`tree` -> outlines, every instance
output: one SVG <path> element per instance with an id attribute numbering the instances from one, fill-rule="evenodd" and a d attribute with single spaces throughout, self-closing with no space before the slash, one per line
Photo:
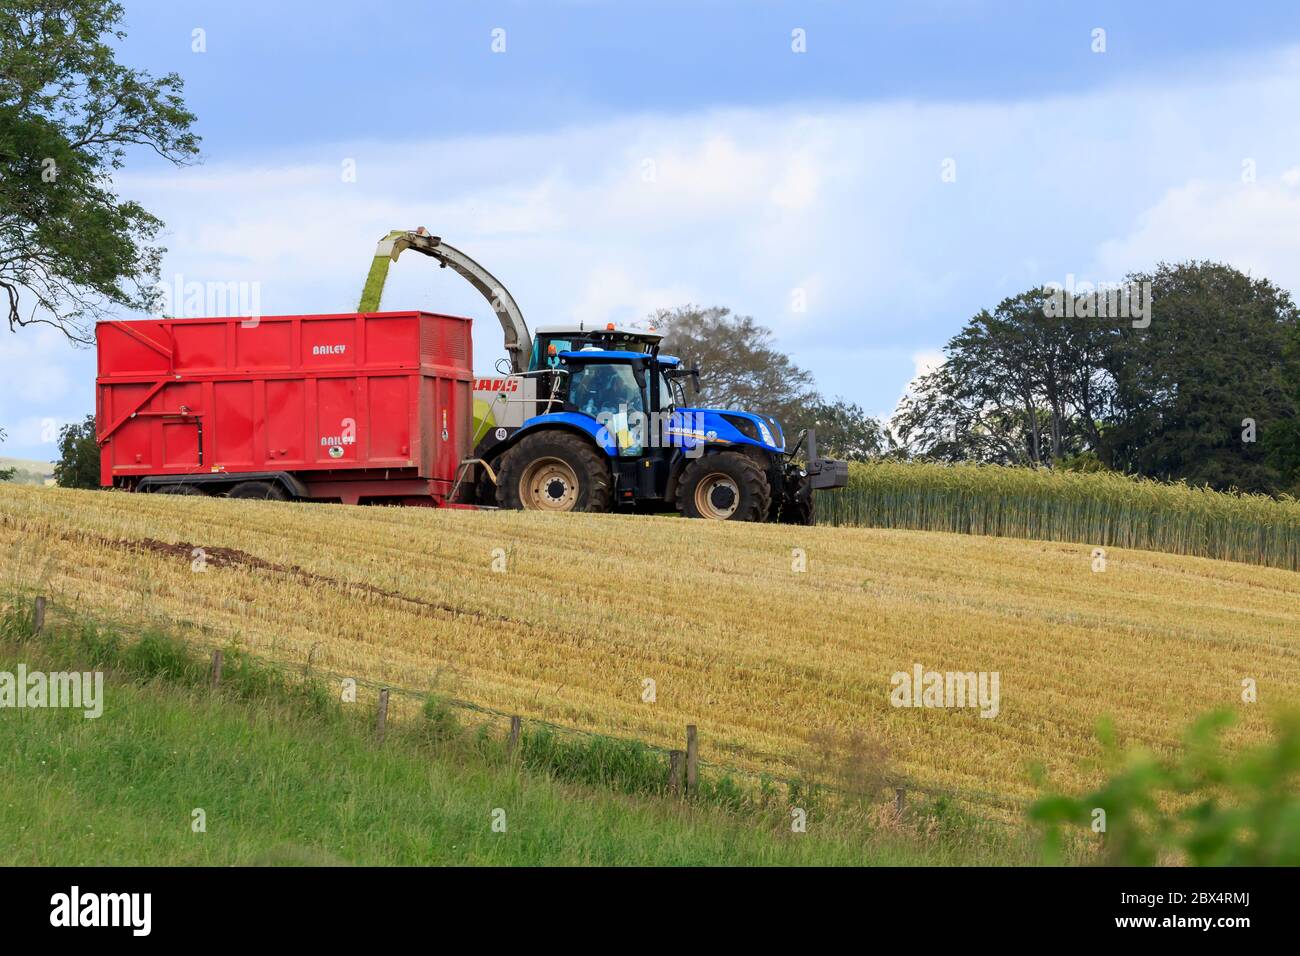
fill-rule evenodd
<path id="1" fill-rule="evenodd" d="M 806 409 L 817 400 L 811 375 L 794 364 L 786 354 L 773 347 L 771 330 L 756 323 L 752 317 L 732 315 L 729 309 L 718 307 L 704 308 L 686 306 L 671 310 L 659 310 L 651 320 L 665 332 L 661 351 L 680 357 L 687 367 L 701 368 L 700 404 L 753 411 L 774 417 L 785 427 L 806 417 Z"/>
<path id="2" fill-rule="evenodd" d="M 1300 378 L 1294 342 L 1298 313 L 1288 293 L 1264 279 L 1254 279 L 1230 266 L 1207 262 L 1188 262 L 1175 265 L 1160 263 L 1154 272 L 1131 277 L 1152 284 L 1154 304 L 1149 328 L 1123 328 L 1106 364 L 1116 386 L 1114 420 L 1107 434 L 1112 459 L 1118 468 L 1152 477 L 1226 489 L 1277 492 L 1286 478 L 1279 469 L 1283 441 L 1297 414 L 1295 384 Z"/>
<path id="3" fill-rule="evenodd" d="M 661 309 L 650 320 L 665 332 L 661 351 L 681 357 L 686 366 L 701 368 L 701 390 L 697 401 L 703 405 L 752 411 L 771 416 L 783 425 L 787 447 L 792 447 L 801 429 L 816 428 L 819 454 L 851 460 L 862 460 L 880 453 L 885 441 L 882 425 L 859 406 L 839 397 L 829 402 L 815 391 L 811 374 L 794 364 L 788 355 L 772 346 L 773 333 L 749 316 L 736 316 L 727 308 L 686 306 L 671 310 Z"/>
<path id="4" fill-rule="evenodd" d="M 890 422 L 891 430 L 900 439 L 901 447 L 911 454 L 947 461 L 973 460 L 1007 465 L 1028 464 L 1031 460 L 1024 418 L 1000 404 L 989 402 L 983 395 L 978 379 L 972 380 L 970 364 L 951 364 L 946 360 L 939 368 L 917 379 L 908 395 L 903 398 Z"/>
<path id="5" fill-rule="evenodd" d="M 1270 464 L 1278 471 L 1281 489 L 1295 497 L 1300 497 L 1300 413 L 1277 423 L 1262 437 Z M 1290 341 L 1283 354 L 1283 373 L 1288 380 L 1286 388 L 1290 403 L 1294 409 L 1300 410 L 1300 322 L 1291 329 Z"/>
<path id="6" fill-rule="evenodd" d="M 54 475 L 58 486 L 65 487 L 94 489 L 100 487 L 100 449 L 96 439 L 95 415 L 90 414 L 81 423 L 70 423 L 61 428 L 59 438 L 60 459 L 54 465 Z"/>
<path id="7" fill-rule="evenodd" d="M 944 365 L 918 380 L 896 412 L 892 423 L 894 431 L 918 454 L 948 460 L 972 459 L 1005 464 L 1050 464 L 1081 451 L 1099 435 L 1095 417 L 1107 404 L 1107 391 L 1099 378 L 1105 338 L 1114 328 L 1103 320 L 1048 317 L 1044 312 L 1042 290 L 1036 289 L 1003 300 L 993 312 L 980 311 L 946 344 Z"/>
<path id="8" fill-rule="evenodd" d="M 182 81 L 176 73 L 157 78 L 118 63 L 112 42 L 123 39 L 121 5 L 110 0 L 7 0 L 0 12 L 0 285 L 10 328 L 39 323 L 54 325 L 75 341 L 90 342 L 93 322 L 111 306 L 147 311 L 154 307 L 162 249 L 150 244 L 163 224 L 136 202 L 118 198 L 111 178 L 125 163 L 128 147 L 141 146 L 180 166 L 197 156 L 199 140 L 190 128 L 195 119 L 181 101 Z"/>
<path id="9" fill-rule="evenodd" d="M 1079 461 L 1165 480 L 1272 493 L 1300 485 L 1300 341 L 1296 309 L 1286 291 L 1224 265 L 1190 261 L 1127 277 L 1132 288 L 1150 284 L 1152 306 L 1146 323 L 1090 311 L 1068 315 L 1045 310 L 1042 289 L 1003 300 L 993 312 L 979 312 L 945 346 L 945 364 L 916 382 L 890 424 L 912 452 L 942 459 L 1037 465 Z"/>
<path id="10" fill-rule="evenodd" d="M 815 428 L 819 455 L 853 461 L 865 461 L 880 454 L 884 444 L 883 430 L 879 421 L 865 412 L 861 407 L 840 397 L 832 401 L 818 399 L 810 404 L 801 415 L 784 424 L 787 430 L 786 440 L 788 446 L 792 446 L 799 429 Z"/>

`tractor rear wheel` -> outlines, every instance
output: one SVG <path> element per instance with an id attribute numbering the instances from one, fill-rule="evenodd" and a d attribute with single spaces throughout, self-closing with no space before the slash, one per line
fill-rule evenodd
<path id="1" fill-rule="evenodd" d="M 688 517 L 717 520 L 763 521 L 768 514 L 771 503 L 771 490 L 765 474 L 752 458 L 736 452 L 721 452 L 698 458 L 686 466 L 677 485 L 677 506 L 680 513 Z"/>
<path id="2" fill-rule="evenodd" d="M 501 508 L 549 511 L 607 512 L 611 508 L 612 490 L 609 468 L 604 456 L 589 442 L 573 434 L 556 431 L 527 435 L 501 458 L 498 474 L 497 501 Z"/>
<path id="3" fill-rule="evenodd" d="M 247 481 L 235 485 L 227 494 L 228 498 L 246 499 L 287 500 L 287 495 L 283 488 L 277 483 L 258 481 Z"/>

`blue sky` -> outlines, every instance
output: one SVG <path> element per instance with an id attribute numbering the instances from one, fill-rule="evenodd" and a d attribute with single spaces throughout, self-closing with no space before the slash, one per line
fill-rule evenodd
<path id="1" fill-rule="evenodd" d="M 202 164 L 178 171 L 138 153 L 117 185 L 166 219 L 164 280 L 256 283 L 263 314 L 352 308 L 376 240 L 391 228 L 424 225 L 480 259 L 512 290 L 533 326 L 574 319 L 627 320 L 682 303 L 726 305 L 766 323 L 824 390 L 884 415 L 969 315 L 1025 288 L 1068 277 L 1107 282 L 1165 259 L 1216 257 L 1297 290 L 1300 282 L 1300 4 L 984 2 L 840 3 L 717 2 L 277 3 L 128 0 L 123 60 L 155 72 L 179 71 L 204 140 Z M 0 454 L 49 459 L 49 423 L 77 418 L 93 407 L 93 356 L 40 329 L 0 334 L 0 423 L 10 435 Z M 397 264 L 383 305 L 473 314 L 477 365 L 486 371 L 501 353 L 500 332 L 479 298 L 421 258 Z M 805 30 L 807 52 L 792 51 L 792 30 Z M 505 52 L 492 52 L 495 29 L 504 30 Z M 206 50 L 192 51 L 194 30 L 202 29 Z"/>

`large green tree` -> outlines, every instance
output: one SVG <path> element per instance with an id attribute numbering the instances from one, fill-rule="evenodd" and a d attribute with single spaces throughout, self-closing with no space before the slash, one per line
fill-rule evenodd
<path id="1" fill-rule="evenodd" d="M 944 459 L 1037 465 L 1086 459 L 1130 473 L 1196 484 L 1273 493 L 1295 488 L 1300 479 L 1300 340 L 1296 309 L 1286 291 L 1220 263 L 1186 262 L 1127 277 L 1137 287 L 1150 283 L 1150 321 L 1130 317 L 1066 314 L 1044 308 L 1043 290 L 1029 290 L 975 316 L 946 344 L 944 365 L 918 380 L 890 423 L 913 453 Z"/>
<path id="2" fill-rule="evenodd" d="M 1042 291 L 1035 289 L 1003 300 L 993 311 L 983 310 L 971 319 L 946 345 L 943 365 L 919 379 L 899 407 L 892 423 L 895 431 L 919 454 L 949 460 L 972 459 L 1007 464 L 1050 464 L 1100 443 L 1100 423 L 1110 405 L 1110 391 L 1101 366 L 1116 325 L 1108 320 L 1046 316 Z"/>
<path id="3" fill-rule="evenodd" d="M 1110 461 L 1123 470 L 1214 487 L 1273 492 L 1281 490 L 1286 480 L 1270 450 L 1294 424 L 1298 357 L 1292 351 L 1298 314 L 1289 294 L 1264 278 L 1253 278 L 1229 266 L 1205 261 L 1161 265 L 1152 272 L 1131 277 L 1152 284 L 1153 304 L 1150 326 L 1143 328 L 1123 327 L 1106 363 L 1117 390 L 1113 420 L 1106 437 Z"/>
<path id="4" fill-rule="evenodd" d="M 881 423 L 857 405 L 843 398 L 827 400 L 816 392 L 812 376 L 775 345 L 772 331 L 748 316 L 733 315 L 728 308 L 686 306 L 657 312 L 650 320 L 665 333 L 662 350 L 701 370 L 701 389 L 697 401 L 702 405 L 751 411 L 774 417 L 783 427 L 788 448 L 793 446 L 801 430 L 816 428 L 819 454 L 857 461 L 879 454 L 885 441 Z"/>
<path id="5" fill-rule="evenodd" d="M 815 430 L 818 452 L 821 456 L 853 461 L 865 461 L 882 453 L 885 440 L 880 422 L 858 405 L 838 396 L 835 400 L 816 399 L 785 426 L 788 430 L 787 443 L 792 445 L 799 430 L 811 428 Z"/>
<path id="6" fill-rule="evenodd" d="M 136 202 L 117 196 L 112 175 L 124 166 L 130 148 L 142 147 L 173 163 L 184 164 L 196 158 L 199 139 L 190 129 L 195 119 L 182 102 L 182 80 L 174 73 L 157 78 L 119 63 L 113 43 L 122 39 L 122 6 L 109 0 L 6 0 L 0 7 L 0 294 L 10 328 L 36 323 L 52 324 L 75 340 L 90 341 L 93 321 L 111 306 L 148 311 L 153 305 L 162 249 L 153 244 L 162 223 Z"/>
<path id="7" fill-rule="evenodd" d="M 1300 497 L 1300 321 L 1291 330 L 1290 340 L 1284 350 L 1284 374 L 1290 379 L 1287 388 L 1289 401 L 1293 409 L 1298 410 L 1290 418 L 1273 424 L 1262 438 L 1270 463 L 1278 472 L 1282 489 L 1295 497 Z"/>

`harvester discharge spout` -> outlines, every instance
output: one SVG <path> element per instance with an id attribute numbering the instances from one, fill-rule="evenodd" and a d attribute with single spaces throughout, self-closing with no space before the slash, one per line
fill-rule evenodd
<path id="1" fill-rule="evenodd" d="M 450 267 L 469 282 L 488 302 L 502 326 L 505 344 L 513 372 L 517 374 L 527 370 L 532 345 L 531 336 L 520 309 L 508 290 L 489 272 L 476 261 L 458 249 L 429 234 L 423 227 L 413 230 L 395 230 L 383 238 L 379 243 L 363 289 L 358 312 L 369 313 L 378 312 L 390 265 L 408 248 L 435 259 L 443 267 Z"/>

